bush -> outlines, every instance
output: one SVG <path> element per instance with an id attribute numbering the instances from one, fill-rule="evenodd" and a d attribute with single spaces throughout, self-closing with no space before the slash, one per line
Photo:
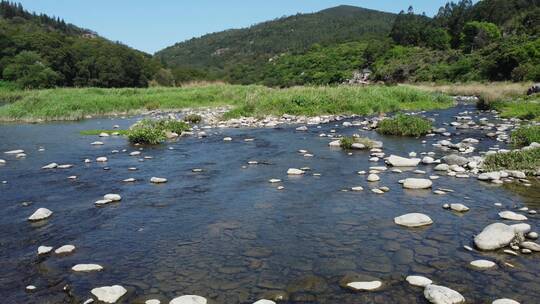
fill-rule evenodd
<path id="1" fill-rule="evenodd" d="M 521 127 L 515 130 L 511 135 L 511 142 L 513 146 L 517 148 L 527 146 L 534 142 L 540 143 L 540 126 L 528 126 L 526 127 Z"/>
<path id="2" fill-rule="evenodd" d="M 201 122 L 203 117 L 197 114 L 190 114 L 184 117 L 184 121 L 189 122 L 187 123 L 197 124 Z"/>
<path id="3" fill-rule="evenodd" d="M 190 129 L 188 125 L 184 122 L 171 119 L 165 119 L 157 120 L 145 119 L 133 125 L 127 133 L 129 141 L 132 143 L 156 145 L 162 142 L 166 139 L 166 133 L 171 132 L 179 134 Z"/>
<path id="4" fill-rule="evenodd" d="M 368 149 L 374 148 L 376 143 L 372 140 L 368 138 L 360 137 L 342 137 L 340 140 L 340 147 L 344 149 L 352 149 L 352 145 L 356 143 L 358 143 L 362 144 Z"/>
<path id="5" fill-rule="evenodd" d="M 385 119 L 379 122 L 377 129 L 378 133 L 389 135 L 412 136 L 420 136 L 429 133 L 432 127 L 432 123 L 428 120 L 423 118 L 414 116 L 400 114 L 390 119 Z"/>
<path id="6" fill-rule="evenodd" d="M 532 173 L 540 167 L 540 148 L 536 148 L 532 149 L 522 150 L 513 151 L 505 153 L 500 153 L 492 154 L 486 157 L 483 164 L 483 169 L 488 171 L 509 170 L 523 170 L 529 173 Z"/>

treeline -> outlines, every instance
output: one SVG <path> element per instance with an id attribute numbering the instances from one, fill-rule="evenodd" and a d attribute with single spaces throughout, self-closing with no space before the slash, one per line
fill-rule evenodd
<path id="1" fill-rule="evenodd" d="M 149 82 L 160 69 L 162 65 L 149 55 L 130 48 L 117 42 L 112 42 L 100 37 L 94 32 L 76 27 L 58 18 L 30 13 L 19 4 L 6 1 L 0 1 L 0 80 L 15 82 L 20 88 L 46 88 L 58 86 L 75 87 L 147 87 Z"/>

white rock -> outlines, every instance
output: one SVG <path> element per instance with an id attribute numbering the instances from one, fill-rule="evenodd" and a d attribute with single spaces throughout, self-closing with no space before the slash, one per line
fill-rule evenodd
<path id="1" fill-rule="evenodd" d="M 531 250 L 531 251 L 540 252 L 540 244 L 534 243 L 536 242 L 525 241 L 520 244 L 521 247 Z"/>
<path id="2" fill-rule="evenodd" d="M 474 238 L 474 242 L 477 247 L 482 250 L 493 250 L 501 248 L 507 246 L 516 236 L 514 228 L 510 226 L 503 223 L 494 223 L 487 226 L 483 229 L 481 233 Z"/>
<path id="3" fill-rule="evenodd" d="M 96 296 L 98 300 L 103 302 L 106 303 L 116 303 L 121 297 L 127 293 L 127 290 L 123 287 L 119 285 L 115 285 L 113 286 L 106 286 L 92 289 L 91 292 L 94 296 Z"/>
<path id="4" fill-rule="evenodd" d="M 53 212 L 48 209 L 44 208 L 39 208 L 27 219 L 30 221 L 38 221 L 46 219 L 50 217 L 53 213 Z"/>
<path id="5" fill-rule="evenodd" d="M 73 245 L 63 245 L 55 250 L 55 253 L 58 254 L 67 254 L 73 252 L 75 250 L 75 246 Z"/>
<path id="6" fill-rule="evenodd" d="M 411 285 L 421 287 L 425 287 L 433 283 L 432 280 L 422 276 L 412 275 L 411 276 L 407 276 L 406 281 Z"/>
<path id="7" fill-rule="evenodd" d="M 170 304 L 206 304 L 207 302 L 206 298 L 196 295 L 186 295 L 175 298 L 168 303 Z"/>
<path id="8" fill-rule="evenodd" d="M 129 154 L 131 156 L 137 156 L 141 155 L 141 152 L 139 151 L 134 151 Z"/>
<path id="9" fill-rule="evenodd" d="M 282 181 L 279 179 L 271 179 L 270 178 L 269 183 L 278 183 Z"/>
<path id="10" fill-rule="evenodd" d="M 432 219 L 428 216 L 424 214 L 420 213 L 411 213 L 403 215 L 402 215 L 398 217 L 394 218 L 394 222 L 399 225 L 409 227 L 418 227 L 432 224 L 433 223 Z"/>
<path id="11" fill-rule="evenodd" d="M 56 163 L 50 163 L 50 164 L 43 166 L 42 169 L 53 169 L 58 167 L 58 164 Z"/>
<path id="12" fill-rule="evenodd" d="M 433 168 L 435 169 L 433 170 L 438 171 L 445 171 L 449 170 L 449 165 L 445 164 L 439 164 Z"/>
<path id="13" fill-rule="evenodd" d="M 166 178 L 152 177 L 150 180 L 151 183 L 159 184 L 162 183 L 166 183 L 168 180 Z"/>
<path id="14" fill-rule="evenodd" d="M 375 290 L 381 287 L 383 282 L 379 281 L 367 281 L 365 282 L 352 282 L 347 284 L 347 287 L 359 291 L 368 291 Z"/>
<path id="15" fill-rule="evenodd" d="M 520 303 L 514 300 L 505 298 L 501 298 L 503 299 L 498 299 L 492 302 L 492 304 L 520 304 Z"/>
<path id="16" fill-rule="evenodd" d="M 16 150 L 14 150 L 3 152 L 6 154 L 11 155 L 24 153 L 24 150 L 20 149 Z"/>
<path id="17" fill-rule="evenodd" d="M 518 221 L 528 220 L 527 219 L 527 217 L 523 215 L 510 211 L 503 211 L 498 213 L 498 215 L 503 219 Z"/>
<path id="18" fill-rule="evenodd" d="M 112 200 L 104 199 L 103 200 L 99 200 L 94 203 L 96 206 L 100 206 L 108 204 L 113 202 Z"/>
<path id="19" fill-rule="evenodd" d="M 305 171 L 298 169 L 294 168 L 290 168 L 289 170 L 288 168 L 287 174 L 290 175 L 302 175 L 306 172 Z"/>
<path id="20" fill-rule="evenodd" d="M 130 182 L 134 182 L 137 180 L 134 178 L 126 178 L 128 179 L 124 179 L 123 182 L 132 183 Z"/>
<path id="21" fill-rule="evenodd" d="M 99 137 L 109 137 L 110 135 L 109 134 L 105 132 L 101 132 L 99 135 Z"/>
<path id="22" fill-rule="evenodd" d="M 27 285 L 25 289 L 30 292 L 35 290 L 37 289 L 36 286 L 32 285 Z"/>
<path id="23" fill-rule="evenodd" d="M 369 174 L 367 177 L 367 181 L 371 182 L 375 182 L 380 180 L 380 177 L 376 174 Z"/>
<path id="24" fill-rule="evenodd" d="M 146 304 L 159 304 L 161 303 L 160 300 L 156 299 L 148 299 L 150 300 L 146 300 L 145 303 Z"/>
<path id="25" fill-rule="evenodd" d="M 425 156 L 422 160 L 422 163 L 426 164 L 430 164 L 434 163 L 435 160 L 433 158 L 429 156 Z"/>
<path id="26" fill-rule="evenodd" d="M 108 160 L 108 158 L 106 157 L 100 157 L 96 158 L 96 161 L 99 162 L 107 162 Z"/>
<path id="27" fill-rule="evenodd" d="M 459 203 L 454 203 L 456 204 L 450 204 L 450 209 L 457 212 L 465 212 L 469 211 L 469 209 L 468 207 L 464 205 Z"/>
<path id="28" fill-rule="evenodd" d="M 357 187 L 352 187 L 351 190 L 354 191 L 362 191 L 364 190 L 363 187 L 359 186 L 355 186 Z"/>
<path id="29" fill-rule="evenodd" d="M 39 246 L 38 249 L 38 255 L 42 255 L 50 253 L 53 249 L 53 247 L 47 246 Z"/>
<path id="30" fill-rule="evenodd" d="M 425 298 L 429 301 L 434 304 L 456 304 L 465 303 L 465 298 L 461 294 L 456 291 L 446 287 L 432 284 L 430 284 L 425 288 L 424 293 Z"/>
<path id="31" fill-rule="evenodd" d="M 340 147 L 341 145 L 341 144 L 340 140 L 334 140 L 336 141 L 331 141 L 328 145 L 331 147 Z"/>
<path id="32" fill-rule="evenodd" d="M 96 142 L 92 142 L 91 145 L 104 145 L 104 143 L 100 141 L 94 141 Z"/>
<path id="33" fill-rule="evenodd" d="M 403 187 L 407 189 L 424 189 L 431 188 L 433 184 L 431 180 L 427 179 L 413 178 L 406 178 L 403 183 Z"/>
<path id="34" fill-rule="evenodd" d="M 0 159 L 0 163 L 1 165 L 6 164 L 6 161 L 4 159 Z"/>
<path id="35" fill-rule="evenodd" d="M 270 300 L 262 299 L 260 300 L 259 300 L 253 303 L 254 304 L 276 304 L 276 302 Z"/>
<path id="36" fill-rule="evenodd" d="M 223 141 L 232 141 L 232 138 L 230 137 L 227 137 L 223 138 Z"/>
<path id="37" fill-rule="evenodd" d="M 107 194 L 105 195 L 104 196 L 104 200 L 109 200 L 114 202 L 119 201 L 123 200 L 122 199 L 122 197 L 120 195 L 116 194 Z"/>
<path id="38" fill-rule="evenodd" d="M 370 190 L 372 191 L 372 192 L 376 194 L 384 194 L 384 191 L 380 189 L 375 188 Z"/>
<path id="39" fill-rule="evenodd" d="M 78 264 L 72 267 L 72 269 L 73 271 L 78 272 L 88 272 L 99 271 L 103 270 L 103 267 L 97 264 Z"/>
<path id="40" fill-rule="evenodd" d="M 411 159 L 398 156 L 394 155 L 389 156 L 386 161 L 391 165 L 395 167 L 414 167 L 418 165 L 421 160 L 417 158 L 413 158 Z"/>
<path id="41" fill-rule="evenodd" d="M 531 231 L 531 226 L 528 224 L 524 223 L 520 223 L 518 224 L 514 224 L 510 226 L 514 229 L 514 230 L 516 234 L 518 233 L 523 235 Z"/>
<path id="42" fill-rule="evenodd" d="M 485 269 L 494 267 L 496 264 L 494 262 L 486 260 L 476 260 L 471 262 L 470 261 L 470 265 L 477 268 Z"/>

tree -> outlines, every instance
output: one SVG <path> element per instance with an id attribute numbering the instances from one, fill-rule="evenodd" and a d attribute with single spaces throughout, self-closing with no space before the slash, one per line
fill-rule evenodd
<path id="1" fill-rule="evenodd" d="M 172 70 L 162 68 L 155 74 L 154 79 L 154 80 L 158 85 L 170 87 L 175 85 L 175 81 L 174 76 L 171 71 Z"/>
<path id="2" fill-rule="evenodd" d="M 3 72 L 3 77 L 8 80 L 14 81 L 22 88 L 28 89 L 43 88 L 49 88 L 55 86 L 60 79 L 59 74 L 52 70 L 42 59 L 37 53 L 29 51 L 24 51 L 14 57 L 11 63 L 7 65 Z"/>
<path id="3" fill-rule="evenodd" d="M 470 52 L 479 49 L 483 48 L 489 44 L 501 38 L 501 32 L 497 25 L 487 22 L 483 22 L 473 21 L 465 24 L 461 37 L 462 46 L 466 52 Z"/>

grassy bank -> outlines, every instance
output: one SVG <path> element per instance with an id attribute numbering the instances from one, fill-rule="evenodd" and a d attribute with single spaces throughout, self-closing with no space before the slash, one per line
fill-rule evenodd
<path id="1" fill-rule="evenodd" d="M 540 95 L 526 96 L 527 89 L 531 87 L 533 83 L 523 82 L 525 83 L 496 82 L 494 83 L 478 83 L 456 84 L 445 84 L 441 85 L 435 84 L 424 84 L 408 85 L 411 87 L 431 92 L 437 92 L 450 95 L 477 96 L 480 100 L 478 105 L 482 108 L 493 109 L 499 111 L 503 117 L 515 117 L 523 119 L 540 120 Z"/>
<path id="2" fill-rule="evenodd" d="M 483 166 L 486 171 L 511 170 L 523 170 L 530 174 L 534 172 L 538 168 L 540 168 L 540 148 L 533 148 L 535 149 L 522 150 L 518 150 L 505 153 L 498 153 L 487 156 L 484 162 Z"/>
<path id="3" fill-rule="evenodd" d="M 234 109 L 226 114 L 226 118 L 245 116 L 257 116 L 291 114 L 298 115 L 345 114 L 367 114 L 405 110 L 421 110 L 445 108 L 452 105 L 451 99 L 442 95 L 407 87 L 388 87 L 382 86 L 360 87 L 296 87 L 284 89 L 276 89 L 259 86 L 217 85 L 206 85 L 177 88 L 117 89 L 81 88 L 67 88 L 44 90 L 16 91 L 0 89 L 0 101 L 5 103 L 0 109 L 0 121 L 28 121 L 73 120 L 83 119 L 87 116 L 98 116 L 118 113 L 133 114 L 147 110 L 177 110 L 188 108 L 230 105 Z"/>

